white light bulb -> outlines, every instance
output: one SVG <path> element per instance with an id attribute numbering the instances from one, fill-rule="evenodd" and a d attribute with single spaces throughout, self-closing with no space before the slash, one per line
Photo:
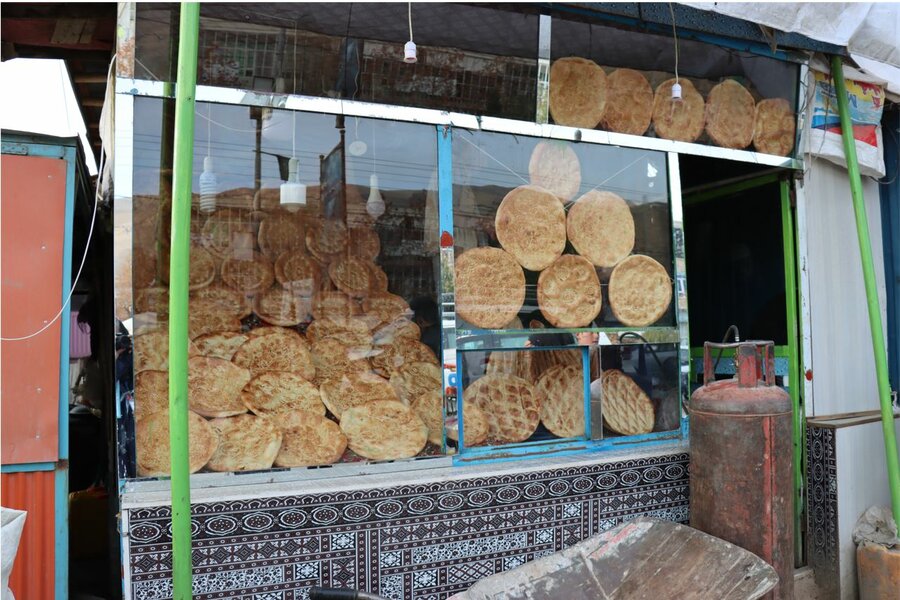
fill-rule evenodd
<path id="1" fill-rule="evenodd" d="M 404 49 L 404 62 L 409 63 L 417 63 L 417 53 L 416 44 L 411 40 L 405 44 Z"/>
<path id="2" fill-rule="evenodd" d="M 676 82 L 672 86 L 671 91 L 671 95 L 673 100 L 682 100 L 682 88 L 680 84 Z"/>
<path id="3" fill-rule="evenodd" d="M 199 178 L 200 192 L 200 211 L 206 213 L 213 213 L 216 209 L 216 196 L 218 184 L 216 175 L 213 170 L 213 161 L 212 157 L 208 156 L 204 158 L 203 165 L 204 169 Z"/>
<path id="4" fill-rule="evenodd" d="M 291 158 L 289 162 L 289 174 L 287 182 L 281 184 L 280 189 L 280 205 L 291 212 L 295 212 L 299 210 L 301 206 L 306 206 L 306 186 L 299 182 L 299 162 L 297 158 Z"/>
<path id="5" fill-rule="evenodd" d="M 373 219 L 377 219 L 384 214 L 386 209 L 384 200 L 378 187 L 378 179 L 376 174 L 372 174 L 370 177 L 370 193 L 366 205 L 366 209 L 368 213 Z"/>

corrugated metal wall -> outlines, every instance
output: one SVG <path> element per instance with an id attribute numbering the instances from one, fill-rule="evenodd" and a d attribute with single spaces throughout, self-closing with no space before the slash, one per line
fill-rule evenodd
<path id="1" fill-rule="evenodd" d="M 17 600 L 50 600 L 54 598 L 55 580 L 54 576 L 55 542 L 54 471 L 36 471 L 19 473 L 5 473 L 0 476 L 0 494 L 3 506 L 28 512 L 9 586 Z"/>

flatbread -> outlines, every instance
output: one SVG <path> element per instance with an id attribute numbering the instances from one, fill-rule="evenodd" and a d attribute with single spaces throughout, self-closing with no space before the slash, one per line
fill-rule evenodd
<path id="1" fill-rule="evenodd" d="M 513 256 L 522 267 L 534 271 L 540 271 L 547 267 L 562 254 L 566 243 L 566 214 L 562 203 L 558 197 L 543 188 L 529 185 L 516 187 L 506 195 L 496 211 L 495 222 L 497 238 L 503 248 Z"/>
<path id="2" fill-rule="evenodd" d="M 321 291 L 314 296 L 312 302 L 311 311 L 314 319 L 345 318 L 358 314 L 362 311 L 358 303 L 343 292 L 335 291 Z"/>
<path id="3" fill-rule="evenodd" d="M 142 332 L 136 332 L 134 336 L 134 369 L 135 373 L 145 370 L 155 370 L 168 371 L 169 338 L 167 329 L 161 329 Z M 195 346 L 189 339 L 188 344 L 188 357 L 196 356 L 200 354 Z"/>
<path id="4" fill-rule="evenodd" d="M 635 241 L 635 229 L 633 216 L 627 202 L 616 194 L 606 191 L 592 190 L 582 196 L 570 206 L 567 218 L 567 235 L 576 251 L 597 267 L 612 267 L 632 252 Z"/>
<path id="5" fill-rule="evenodd" d="M 271 468 L 282 443 L 282 432 L 269 419 L 247 414 L 232 417 L 212 419 L 209 424 L 219 433 L 220 443 L 206 466 L 212 471 L 227 472 L 264 470 Z"/>
<path id="6" fill-rule="evenodd" d="M 305 247 L 305 234 L 303 225 L 298 216 L 281 212 L 276 212 L 267 216 L 260 222 L 258 236 L 259 249 L 269 260 L 274 262 L 277 258 L 286 252 Z"/>
<path id="7" fill-rule="evenodd" d="M 553 326 L 567 328 L 589 326 L 600 312 L 602 304 L 601 286 L 595 267 L 586 258 L 575 255 L 563 255 L 540 274 L 537 289 L 538 302 L 541 312 Z"/>
<path id="8" fill-rule="evenodd" d="M 355 406 L 380 401 L 392 401 L 400 404 L 399 398 L 395 390 L 386 379 L 372 373 L 361 372 L 359 373 L 346 373 L 336 378 L 324 382 L 320 387 L 322 399 L 329 411 L 340 421 L 345 411 Z"/>
<path id="9" fill-rule="evenodd" d="M 169 372 L 165 371 L 148 370 L 137 373 L 134 378 L 134 401 L 135 419 L 160 411 L 167 411 L 169 406 L 168 382 Z"/>
<path id="10" fill-rule="evenodd" d="M 169 476 L 171 462 L 170 447 L 169 412 L 165 410 L 149 414 L 135 421 L 136 463 L 138 476 L 144 477 Z M 217 449 L 219 442 L 218 433 L 205 419 L 193 412 L 188 412 L 189 470 L 193 474 L 205 466 Z"/>
<path id="11" fill-rule="evenodd" d="M 444 442 L 443 436 L 444 426 L 443 399 L 442 392 L 439 389 L 425 392 L 413 398 L 409 405 L 413 411 L 425 424 L 428 429 L 427 440 L 440 448 Z"/>
<path id="12" fill-rule="evenodd" d="M 479 328 L 496 329 L 502 327 L 516 316 L 524 303 L 525 295 L 525 277 L 522 268 L 513 256 L 502 249 L 483 247 L 468 250 L 457 256 L 455 266 L 455 277 L 456 309 L 458 316 Z"/>
<path id="13" fill-rule="evenodd" d="M 188 397 L 191 410 L 207 418 L 226 417 L 245 413 L 247 410 L 241 401 L 241 390 L 250 380 L 251 376 L 249 371 L 227 360 L 197 356 L 189 359 L 188 369 Z"/>
<path id="14" fill-rule="evenodd" d="M 307 296 L 313 296 L 321 287 L 322 272 L 320 265 L 303 251 L 299 250 L 286 251 L 279 256 L 274 265 L 274 272 L 276 280 L 285 288 L 298 295 Z"/>
<path id="15" fill-rule="evenodd" d="M 296 330 L 279 326 L 269 325 L 264 325 L 262 326 L 256 327 L 246 332 L 247 338 L 254 338 L 272 335 L 288 335 L 297 338 L 302 338 Z"/>
<path id="16" fill-rule="evenodd" d="M 463 393 L 464 400 L 472 401 L 488 416 L 489 430 L 489 438 L 498 444 L 522 442 L 533 435 L 540 421 L 540 406 L 531 383 L 516 376 L 502 374 L 484 375 L 468 386 Z"/>
<path id="17" fill-rule="evenodd" d="M 403 298 L 397 295 L 385 292 L 381 293 L 371 293 L 363 300 L 362 307 L 366 315 L 379 318 L 379 324 L 387 324 L 399 318 L 413 316 L 408 304 Z"/>
<path id="18" fill-rule="evenodd" d="M 781 156 L 789 156 L 794 146 L 796 131 L 796 117 L 788 100 L 781 98 L 763 99 L 756 105 L 753 141 L 754 148 L 759 152 Z"/>
<path id="19" fill-rule="evenodd" d="M 366 358 L 370 349 L 369 345 L 360 347 L 344 341 L 339 335 L 335 337 L 329 337 L 316 341 L 311 348 L 311 356 L 316 369 L 317 380 L 321 382 L 338 377 L 347 372 L 364 372 L 370 370 L 369 362 Z"/>
<path id="20" fill-rule="evenodd" d="M 373 460 L 395 460 L 416 456 L 425 446 L 428 436 L 428 427 L 410 408 L 398 402 L 390 401 L 377 401 L 347 409 L 341 422 L 341 429 L 347 437 L 349 448 L 358 455 Z"/>
<path id="21" fill-rule="evenodd" d="M 225 360 L 231 360 L 237 350 L 249 337 L 241 333 L 231 332 L 217 332 L 203 335 L 194 340 L 196 346 L 200 355 L 215 358 L 219 358 Z"/>
<path id="22" fill-rule="evenodd" d="M 476 404 L 469 400 L 464 400 L 462 409 L 463 413 L 464 441 L 465 447 L 472 447 L 482 445 L 487 441 L 490 431 L 489 421 L 487 416 Z M 446 431 L 447 438 L 458 442 L 458 429 L 455 427 L 448 427 Z"/>
<path id="23" fill-rule="evenodd" d="M 653 91 L 645 76 L 638 71 L 630 69 L 617 69 L 607 76 L 607 99 L 606 108 L 601 123 L 604 129 L 620 133 L 635 135 L 643 135 L 649 127 L 652 118 L 654 98 Z"/>
<path id="24" fill-rule="evenodd" d="M 706 131 L 713 142 L 722 147 L 741 149 L 748 147 L 753 139 L 755 115 L 755 105 L 752 95 L 739 83 L 731 79 L 727 79 L 713 87 L 706 100 Z"/>
<path id="25" fill-rule="evenodd" d="M 135 288 L 146 288 L 151 286 L 156 278 L 157 272 L 157 268 L 156 252 L 142 247 L 135 244 L 132 251 L 131 264 L 128 273 L 131 279 L 131 287 Z M 127 270 L 127 262 L 125 267 Z"/>
<path id="26" fill-rule="evenodd" d="M 420 340 L 421 336 L 421 331 L 418 325 L 412 321 L 406 318 L 400 318 L 388 323 L 380 326 L 373 332 L 373 344 L 378 345 L 385 345 L 394 343 L 398 339 L 404 339 L 416 341 Z"/>
<path id="27" fill-rule="evenodd" d="M 255 238 L 253 223 L 249 213 L 245 211 L 231 208 L 219 208 L 206 219 L 201 229 L 200 238 L 202 245 L 219 258 L 231 256 L 235 251 L 245 251 L 252 250 Z"/>
<path id="28" fill-rule="evenodd" d="M 577 155 L 569 143 L 560 141 L 540 141 L 534 148 L 529 161 L 529 175 L 531 184 L 545 189 L 554 194 L 564 202 L 571 200 L 577 193 L 581 184 L 581 166 Z"/>
<path id="29" fill-rule="evenodd" d="M 557 365 L 542 373 L 535 386 L 541 409 L 541 420 L 545 427 L 554 435 L 562 438 L 581 437 L 585 435 L 584 403 L 585 399 L 582 371 L 573 367 L 566 367 Z"/>
<path id="30" fill-rule="evenodd" d="M 321 340 L 331 337 L 339 339 L 345 345 L 356 347 L 368 347 L 372 345 L 372 319 L 365 317 L 358 317 L 340 318 L 337 317 L 317 320 L 310 324 L 306 331 L 307 340 L 311 343 L 316 343 Z"/>
<path id="31" fill-rule="evenodd" d="M 654 407 L 650 399 L 638 385 L 624 373 L 617 369 L 604 370 L 601 376 L 601 396 L 603 421 L 610 430 L 623 435 L 634 435 L 650 433 L 653 429 L 655 417 Z"/>
<path id="32" fill-rule="evenodd" d="M 494 351 L 490 353 L 485 372 L 487 374 L 505 374 L 514 375 L 528 381 L 533 382 L 537 379 L 537 375 L 534 371 L 534 362 L 533 357 L 536 352 L 532 351 L 525 350 L 521 351 Z M 539 354 L 544 354 L 542 350 Z"/>
<path id="33" fill-rule="evenodd" d="M 200 300 L 213 306 L 216 312 L 227 314 L 242 319 L 248 316 L 252 313 L 252 307 L 249 297 L 241 293 L 230 288 L 219 285 L 215 285 L 192 291 L 190 297 L 192 301 Z"/>
<path id="34" fill-rule="evenodd" d="M 328 270 L 330 279 L 339 290 L 354 298 L 362 298 L 370 292 L 370 270 L 367 263 L 357 258 L 349 256 L 344 256 L 330 263 Z"/>
<path id="35" fill-rule="evenodd" d="M 189 303 L 189 337 L 193 340 L 210 333 L 229 332 L 239 333 L 242 328 L 241 320 L 232 314 L 220 312 L 217 303 L 205 300 L 195 300 Z"/>
<path id="36" fill-rule="evenodd" d="M 437 364 L 429 362 L 410 361 L 405 363 L 391 375 L 390 382 L 397 392 L 400 399 L 404 404 L 411 405 L 414 400 L 420 396 L 430 393 L 441 393 L 443 384 L 443 372 Z"/>
<path id="37" fill-rule="evenodd" d="M 671 140 L 690 142 L 696 141 L 703 132 L 705 120 L 705 107 L 703 98 L 697 91 L 692 82 L 680 77 L 678 81 L 682 88 L 682 97 L 679 101 L 672 98 L 671 89 L 675 82 L 674 78 L 665 81 L 657 86 L 654 97 L 653 112 L 653 123 L 655 132 L 658 137 Z"/>
<path id="38" fill-rule="evenodd" d="M 312 383 L 296 373 L 271 371 L 260 374 L 252 378 L 244 387 L 241 393 L 241 399 L 246 408 L 256 415 L 270 417 L 278 426 L 289 415 L 299 412 L 323 416 L 326 412 L 319 389 Z"/>
<path id="39" fill-rule="evenodd" d="M 333 219 L 328 219 L 315 224 L 307 230 L 305 239 L 307 248 L 318 260 L 327 263 L 333 259 L 334 255 L 342 253 L 347 248 L 348 238 L 347 229 L 343 222 Z"/>
<path id="40" fill-rule="evenodd" d="M 595 128 L 603 117 L 607 100 L 607 78 L 604 70 L 592 60 L 576 57 L 567 57 L 554 61 L 550 70 L 549 109 L 555 123 L 560 125 L 590 129 Z"/>
<path id="41" fill-rule="evenodd" d="M 156 315 L 156 318 L 161 321 L 167 320 L 169 311 L 169 291 L 167 287 L 152 287 L 148 288 L 135 289 L 133 302 L 135 314 L 151 313 Z"/>
<path id="42" fill-rule="evenodd" d="M 274 282 L 274 271 L 271 261 L 259 252 L 254 251 L 230 256 L 224 262 L 222 266 L 222 279 L 226 285 L 239 292 L 246 294 L 256 294 L 266 291 Z"/>
<path id="43" fill-rule="evenodd" d="M 399 339 L 388 345 L 375 346 L 371 352 L 370 362 L 374 371 L 385 377 L 391 377 L 407 363 L 422 362 L 438 365 L 439 361 L 432 350 L 422 342 L 406 339 Z"/>
<path id="44" fill-rule="evenodd" d="M 219 259 L 213 255 L 213 253 L 203 247 L 193 246 L 190 249 L 189 260 L 189 290 L 195 290 L 202 289 L 213 283 L 218 273 L 219 265 Z M 164 262 L 162 272 L 163 282 L 169 283 L 169 268 L 170 254 L 167 248 L 163 253 Z"/>
<path id="45" fill-rule="evenodd" d="M 347 445 L 347 438 L 336 423 L 322 416 L 309 414 L 304 414 L 302 418 L 283 430 L 283 437 L 281 447 L 274 464 L 279 467 L 297 467 L 327 465 L 338 462 L 345 452 Z"/>
<path id="46" fill-rule="evenodd" d="M 284 327 L 293 327 L 310 320 L 311 299 L 298 296 L 287 290 L 274 287 L 256 296 L 254 300 L 254 311 L 264 322 Z"/>
<path id="47" fill-rule="evenodd" d="M 269 371 L 279 371 L 294 372 L 311 381 L 315 379 L 315 369 L 313 365 L 306 340 L 298 335 L 266 335 L 258 337 L 251 337 L 238 349 L 233 358 L 233 362 L 242 367 L 249 369 L 254 376 Z"/>
<path id="48" fill-rule="evenodd" d="M 381 249 L 380 239 L 377 232 L 372 227 L 353 227 L 349 229 L 349 250 L 351 255 L 370 261 L 374 261 L 379 254 Z"/>
<path id="49" fill-rule="evenodd" d="M 370 262 L 366 264 L 369 269 L 370 285 L 370 292 L 387 292 L 389 287 L 389 282 L 387 274 L 385 273 L 383 269 L 374 263 Z"/>
<path id="50" fill-rule="evenodd" d="M 608 289 L 608 297 L 610 306 L 614 315 L 622 324 L 635 327 L 651 325 L 660 319 L 666 312 L 672 300 L 672 282 L 665 268 L 652 258 L 641 255 L 633 255 L 621 262 L 613 271 L 610 277 Z"/>

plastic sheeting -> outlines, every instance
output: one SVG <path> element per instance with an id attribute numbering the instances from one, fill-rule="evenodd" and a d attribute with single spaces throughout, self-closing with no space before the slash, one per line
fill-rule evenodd
<path id="1" fill-rule="evenodd" d="M 10 576 L 16 556 L 26 517 L 26 512 L 2 507 L 0 511 L 2 518 L 2 549 L 2 582 L 0 582 L 0 595 L 3 600 L 14 600 L 14 596 L 8 585 Z"/>

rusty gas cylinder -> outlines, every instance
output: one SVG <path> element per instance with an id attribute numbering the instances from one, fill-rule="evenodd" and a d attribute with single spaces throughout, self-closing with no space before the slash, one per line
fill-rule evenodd
<path id="1" fill-rule="evenodd" d="M 729 344 L 706 343 L 704 349 L 704 385 L 693 393 L 689 406 L 691 455 L 690 476 L 690 526 L 750 550 L 774 567 L 780 578 L 779 585 L 764 598 L 789 600 L 793 598 L 793 468 L 792 407 L 789 395 L 775 385 L 773 341 Z M 711 351 L 723 348 L 735 348 L 736 376 L 729 380 L 715 381 Z"/>

